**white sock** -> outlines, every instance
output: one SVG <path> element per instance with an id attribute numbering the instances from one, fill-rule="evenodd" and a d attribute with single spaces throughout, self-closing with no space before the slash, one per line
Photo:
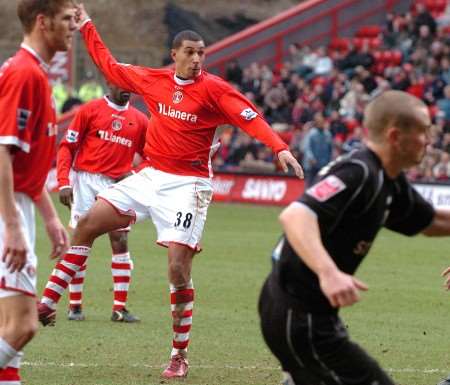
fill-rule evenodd
<path id="1" fill-rule="evenodd" d="M 0 337 L 0 368 L 5 368 L 9 363 L 18 353 L 15 349 L 8 344 L 4 339 Z"/>
<path id="2" fill-rule="evenodd" d="M 19 351 L 15 357 L 6 365 L 9 367 L 10 367 L 18 369 L 20 368 L 22 358 L 23 358 L 24 353 L 21 351 Z"/>

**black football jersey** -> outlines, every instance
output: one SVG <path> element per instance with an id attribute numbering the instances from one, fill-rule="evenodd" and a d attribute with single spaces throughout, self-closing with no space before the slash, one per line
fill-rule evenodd
<path id="1" fill-rule="evenodd" d="M 327 251 L 341 270 L 349 274 L 353 274 L 369 250 L 378 232 L 382 226 L 406 235 L 414 235 L 427 227 L 433 219 L 434 209 L 409 183 L 402 172 L 396 179 L 389 178 L 376 154 L 366 147 L 338 159 L 327 166 L 321 173 L 320 181 L 308 189 L 301 197 L 298 204 L 304 204 L 317 215 L 322 241 Z M 283 235 L 273 253 L 274 265 L 271 278 L 296 299 L 305 311 L 318 312 L 336 312 L 321 291 L 317 277 L 296 254 L 285 237 Z"/>

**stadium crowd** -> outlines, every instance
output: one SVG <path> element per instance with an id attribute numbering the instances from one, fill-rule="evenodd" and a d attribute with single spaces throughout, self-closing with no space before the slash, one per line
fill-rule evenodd
<path id="1" fill-rule="evenodd" d="M 410 12 L 403 14 L 388 14 L 384 27 L 368 26 L 358 31 L 355 38 L 336 39 L 327 47 L 321 46 L 315 49 L 305 45 L 292 44 L 289 48 L 289 59 L 277 69 L 255 63 L 242 69 L 237 61 L 230 62 L 226 72 L 226 79 L 231 82 L 253 102 L 273 127 L 290 146 L 292 151 L 302 163 L 305 170 L 307 181 L 311 182 L 318 170 L 332 159 L 361 145 L 364 137 L 364 129 L 361 124 L 362 113 L 367 103 L 383 91 L 390 89 L 406 91 L 424 100 L 431 112 L 434 124 L 431 131 L 432 143 L 421 165 L 410 170 L 409 177 L 416 181 L 450 180 L 450 61 L 449 7 L 438 17 L 431 14 L 424 4 L 418 2 Z M 221 135 L 221 146 L 214 159 L 214 168 L 220 170 L 277 171 L 277 165 L 271 152 L 235 128 L 227 127 Z"/>

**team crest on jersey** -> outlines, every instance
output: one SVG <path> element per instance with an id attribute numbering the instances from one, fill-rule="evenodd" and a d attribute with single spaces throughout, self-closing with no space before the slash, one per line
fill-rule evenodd
<path id="1" fill-rule="evenodd" d="M 77 142 L 79 133 L 76 131 L 68 129 L 66 134 L 66 138 L 67 142 L 71 143 L 75 143 Z"/>
<path id="2" fill-rule="evenodd" d="M 306 193 L 316 199 L 317 201 L 322 202 L 326 201 L 345 189 L 346 187 L 343 181 L 334 175 L 330 175 L 307 190 Z"/>
<path id="3" fill-rule="evenodd" d="M 172 98 L 174 104 L 177 104 L 181 102 L 183 98 L 183 94 L 182 92 L 178 90 L 179 91 L 174 92 L 173 96 L 173 100 Z"/>
<path id="4" fill-rule="evenodd" d="M 34 266 L 30 265 L 29 264 L 26 268 L 26 270 L 27 274 L 31 277 L 34 277 L 36 274 L 36 268 Z"/>
<path id="5" fill-rule="evenodd" d="M 258 114 L 255 111 L 250 108 L 245 108 L 240 114 L 245 120 L 249 121 L 257 117 Z"/>
<path id="6" fill-rule="evenodd" d="M 114 119 L 112 122 L 112 128 L 114 131 L 118 131 L 121 130 L 122 126 L 122 122 L 118 119 Z"/>

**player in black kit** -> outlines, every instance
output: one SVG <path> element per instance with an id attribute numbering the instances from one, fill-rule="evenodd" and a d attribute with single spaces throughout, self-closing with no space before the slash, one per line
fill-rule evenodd
<path id="1" fill-rule="evenodd" d="M 264 284 L 259 302 L 262 332 L 268 346 L 281 363 L 285 376 L 284 385 L 394 385 L 393 381 L 365 351 L 350 339 L 338 315 L 339 307 L 352 305 L 360 299 L 360 290 L 367 290 L 367 286 L 352 275 L 368 252 L 379 230 L 383 226 L 397 232 L 411 236 L 421 232 L 429 236 L 450 235 L 450 212 L 435 209 L 414 190 L 405 177 L 403 170 L 421 162 L 429 139 L 430 118 L 426 105 L 415 97 L 401 91 L 388 91 L 375 99 L 365 108 L 364 125 L 368 130 L 367 146 L 333 162 L 321 172 L 321 180 L 307 190 L 298 202 L 294 202 L 281 213 L 280 220 L 285 233 L 273 252 L 273 269 Z"/>

